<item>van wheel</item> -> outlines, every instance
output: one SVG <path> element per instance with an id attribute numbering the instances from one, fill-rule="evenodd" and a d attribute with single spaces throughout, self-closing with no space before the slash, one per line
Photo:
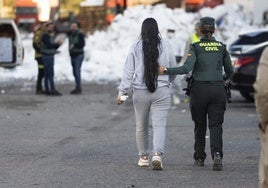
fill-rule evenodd
<path id="1" fill-rule="evenodd" d="M 254 93 L 247 92 L 243 91 L 240 91 L 240 94 L 246 99 L 250 102 L 254 102 Z"/>

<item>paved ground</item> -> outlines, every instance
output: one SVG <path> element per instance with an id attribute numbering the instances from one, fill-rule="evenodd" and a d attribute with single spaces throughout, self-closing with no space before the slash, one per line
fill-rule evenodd
<path id="1" fill-rule="evenodd" d="M 34 86 L 30 83 L 12 84 L 1 86 L 0 103 L 0 188 L 111 188 L 125 188 L 129 187 L 150 188 L 250 188 L 257 187 L 258 179 L 257 169 L 260 145 L 254 104 L 247 102 L 234 92 L 233 103 L 228 104 L 224 125 L 224 170 L 220 172 L 212 171 L 212 161 L 209 156 L 206 161 L 205 167 L 197 167 L 193 165 L 192 155 L 193 151 L 193 125 L 190 115 L 187 101 L 170 109 L 167 131 L 166 149 L 163 171 L 153 171 L 149 168 L 139 168 L 136 164 L 138 159 L 135 141 L 135 119 L 130 99 L 123 106 L 117 106 L 115 102 L 116 96 L 116 84 L 112 83 L 100 85 L 88 83 L 84 84 L 83 94 L 79 96 L 70 95 L 69 92 L 72 88 L 72 84 L 57 84 L 59 89 L 65 95 L 58 97 L 38 96 L 34 94 Z M 208 137 L 207 151 L 209 155 L 209 139 Z"/>

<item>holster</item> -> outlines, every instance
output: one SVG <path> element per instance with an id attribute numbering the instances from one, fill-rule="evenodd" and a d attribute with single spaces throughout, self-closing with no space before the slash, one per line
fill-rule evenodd
<path id="1" fill-rule="evenodd" d="M 183 88 L 183 91 L 185 91 L 185 95 L 190 96 L 190 91 L 193 81 L 194 81 L 192 76 L 186 78 L 187 86 L 186 88 Z"/>
<path id="2" fill-rule="evenodd" d="M 225 89 L 227 97 L 227 102 L 230 103 L 231 103 L 232 99 L 231 101 L 231 85 L 230 81 L 226 81 L 225 84 Z"/>

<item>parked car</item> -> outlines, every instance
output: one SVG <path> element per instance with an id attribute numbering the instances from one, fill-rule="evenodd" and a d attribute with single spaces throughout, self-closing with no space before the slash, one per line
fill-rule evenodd
<path id="1" fill-rule="evenodd" d="M 257 67 L 259 63 L 260 57 L 265 47 L 268 46 L 268 31 L 255 31 L 257 32 L 252 32 L 240 35 L 238 39 L 236 40 L 230 45 L 229 50 L 230 54 L 234 60 L 234 67 L 235 71 L 233 76 L 231 80 L 232 89 L 238 90 L 244 98 L 250 101 L 254 101 L 254 90 L 253 85 L 255 81 L 256 77 Z"/>
<path id="2" fill-rule="evenodd" d="M 9 68 L 13 68 L 17 66 L 17 65 L 21 65 L 23 61 L 24 53 L 23 47 L 19 31 L 13 19 L 2 19 L 1 17 L 0 22 L 0 67 Z"/>

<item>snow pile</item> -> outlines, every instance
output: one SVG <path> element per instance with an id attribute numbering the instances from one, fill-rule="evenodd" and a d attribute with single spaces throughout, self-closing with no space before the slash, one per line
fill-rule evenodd
<path id="1" fill-rule="evenodd" d="M 179 48 L 175 51 L 179 55 L 183 55 L 185 43 L 189 38 L 190 34 L 194 32 L 194 24 L 200 17 L 207 16 L 214 17 L 217 21 L 218 26 L 215 35 L 217 39 L 224 42 L 228 45 L 241 33 L 261 28 L 250 24 L 252 19 L 251 14 L 244 11 L 241 6 L 235 5 L 225 5 L 219 6 L 213 9 L 205 8 L 196 13 L 187 13 L 182 9 L 170 9 L 163 5 L 156 6 L 138 6 L 127 9 L 123 15 L 118 15 L 110 26 L 106 31 L 97 31 L 92 35 L 88 35 L 86 40 L 85 57 L 82 67 L 82 79 L 85 81 L 99 82 L 114 81 L 119 81 L 122 73 L 122 67 L 130 46 L 134 42 L 139 38 L 142 21 L 148 17 L 152 17 L 157 20 L 162 37 L 165 38 L 167 34 L 167 29 L 175 29 L 175 35 L 172 44 Z M 18 79 L 36 80 L 37 70 L 37 64 L 34 58 L 34 52 L 32 46 L 32 33 L 23 39 L 23 43 L 25 48 L 25 57 L 23 65 L 12 69 L 6 69 L 0 68 L 0 80 L 6 82 Z M 55 81 L 74 81 L 68 51 L 68 39 L 63 44 L 59 49 L 61 53 L 55 55 Z"/>

